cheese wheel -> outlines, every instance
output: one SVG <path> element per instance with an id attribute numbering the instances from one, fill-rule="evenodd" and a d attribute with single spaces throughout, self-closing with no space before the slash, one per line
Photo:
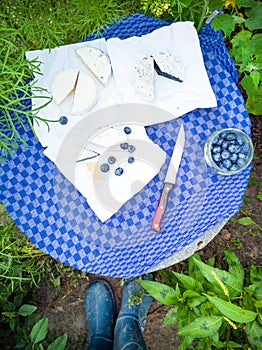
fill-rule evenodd
<path id="1" fill-rule="evenodd" d="M 105 53 L 98 49 L 97 48 L 85 46 L 80 48 L 76 50 L 76 55 L 95 77 L 99 82 L 105 86 L 106 86 L 111 76 L 111 65 L 110 61 L 108 57 Z"/>
<path id="2" fill-rule="evenodd" d="M 77 69 L 69 68 L 61 72 L 54 78 L 51 89 L 53 98 L 57 104 L 61 104 L 67 96 L 71 94 L 75 88 L 78 75 L 79 71 Z"/>
<path id="3" fill-rule="evenodd" d="M 181 63 L 179 59 L 172 53 L 168 52 L 159 52 L 153 55 L 154 60 L 155 68 L 158 74 L 170 79 L 177 80 L 175 81 L 183 82 L 184 78 L 184 67 Z"/>
<path id="4" fill-rule="evenodd" d="M 154 99 L 154 60 L 152 56 L 147 56 L 149 57 L 145 57 L 134 67 L 133 78 L 134 84 L 137 91 L 144 99 L 151 101 Z"/>
<path id="5" fill-rule="evenodd" d="M 88 110 L 96 104 L 97 100 L 97 89 L 96 85 L 94 81 L 89 75 L 85 73 L 80 71 L 78 77 L 75 90 L 72 107 L 72 113 L 75 114 L 79 114 L 83 112 Z"/>

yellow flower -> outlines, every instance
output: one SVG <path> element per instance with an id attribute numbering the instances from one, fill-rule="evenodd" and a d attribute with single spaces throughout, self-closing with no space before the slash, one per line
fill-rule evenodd
<path id="1" fill-rule="evenodd" d="M 231 7 L 236 8 L 236 1 L 234 0 L 229 0 L 225 1 L 225 5 L 224 3 L 225 8 Z"/>

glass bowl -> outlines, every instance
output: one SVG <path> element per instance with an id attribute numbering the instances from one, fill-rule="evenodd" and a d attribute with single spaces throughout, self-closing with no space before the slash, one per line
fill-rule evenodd
<path id="1" fill-rule="evenodd" d="M 216 173 L 224 175 L 234 175 L 239 173 L 247 167 L 250 163 L 253 157 L 254 151 L 252 141 L 248 135 L 241 131 L 237 129 L 231 128 L 224 128 L 216 131 L 211 134 L 207 139 L 204 146 L 204 155 L 206 163 L 213 169 Z"/>

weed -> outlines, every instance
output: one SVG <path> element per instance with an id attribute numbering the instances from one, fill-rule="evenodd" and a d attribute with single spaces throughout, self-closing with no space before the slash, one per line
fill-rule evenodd
<path id="1" fill-rule="evenodd" d="M 240 238 L 235 238 L 231 239 L 231 241 L 236 248 L 240 250 L 240 248 L 241 250 L 243 246 L 241 242 Z"/>
<path id="2" fill-rule="evenodd" d="M 139 282 L 147 292 L 160 302 L 171 307 L 163 321 L 164 326 L 178 325 L 178 333 L 180 340 L 179 350 L 193 349 L 197 350 L 204 349 L 232 349 L 236 348 L 247 349 L 261 349 L 262 339 L 257 335 L 262 334 L 261 317 L 262 283 L 262 269 L 251 265 L 249 270 L 246 274 L 235 253 L 226 247 L 225 258 L 228 265 L 228 270 L 223 270 L 215 266 L 215 260 L 213 259 L 207 263 L 202 262 L 198 253 L 188 259 L 187 274 L 179 273 L 173 271 L 163 270 L 158 272 L 165 283 L 141 280 Z"/>
<path id="3" fill-rule="evenodd" d="M 261 42 L 262 35 L 260 31 L 262 27 L 262 4 L 260 1 L 250 0 L 245 1 L 241 0 L 237 0 L 235 1 L 220 1 L 220 7 L 225 9 L 225 13 L 219 15 L 214 18 L 212 25 L 215 29 L 222 29 L 226 38 L 230 41 L 232 47 L 229 52 L 234 60 L 241 78 L 240 81 L 240 85 L 245 91 L 247 95 L 246 105 L 249 112 L 255 115 L 262 115 L 262 88 L 261 83 L 262 79 L 261 70 L 261 58 L 262 46 Z"/>

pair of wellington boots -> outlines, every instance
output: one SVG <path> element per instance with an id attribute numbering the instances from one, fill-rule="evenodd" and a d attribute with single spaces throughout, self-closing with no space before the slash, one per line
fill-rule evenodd
<path id="1" fill-rule="evenodd" d="M 125 282 L 122 301 L 118 316 L 116 319 L 116 309 L 114 295 L 108 283 L 104 280 L 95 280 L 88 286 L 85 297 L 84 306 L 88 332 L 88 350 L 142 350 L 146 349 L 146 345 L 142 333 L 145 327 L 146 317 L 152 301 L 152 297 L 148 295 L 135 279 Z M 139 303 L 134 302 L 136 296 L 139 296 Z M 143 276 L 144 279 L 153 279 L 149 276 Z"/>

